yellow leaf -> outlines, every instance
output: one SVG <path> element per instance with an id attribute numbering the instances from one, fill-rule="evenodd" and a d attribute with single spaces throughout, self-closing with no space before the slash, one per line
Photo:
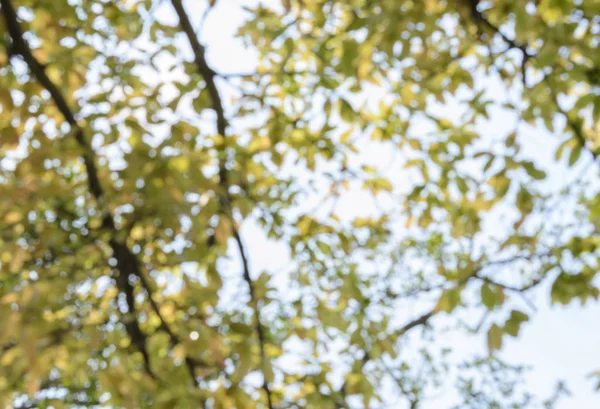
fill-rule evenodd
<path id="1" fill-rule="evenodd" d="M 144 230 L 143 228 L 139 226 L 135 226 L 131 231 L 130 236 L 133 240 L 141 240 L 145 235 Z"/>
<path id="2" fill-rule="evenodd" d="M 183 173 L 187 171 L 188 171 L 190 165 L 190 161 L 188 157 L 183 156 L 179 156 L 170 160 L 170 166 L 175 170 L 177 170 Z"/>
<path id="3" fill-rule="evenodd" d="M 39 389 L 40 383 L 38 377 L 32 372 L 30 372 L 28 378 L 26 385 L 26 391 L 29 396 L 33 396 Z"/>
<path id="4" fill-rule="evenodd" d="M 451 288 L 453 289 L 448 289 L 443 292 L 436 306 L 436 311 L 444 311 L 450 313 L 460 304 L 461 300 L 460 290 L 456 288 Z"/>
<path id="5" fill-rule="evenodd" d="M 5 215 L 5 222 L 9 224 L 17 223 L 18 222 L 22 219 L 22 214 L 16 211 L 12 211 Z"/>
<path id="6" fill-rule="evenodd" d="M 5 295 L 1 299 L 2 304 L 11 304 L 17 302 L 19 298 L 18 294 L 13 292 Z"/>
<path id="7" fill-rule="evenodd" d="M 63 76 L 63 74 L 59 68 L 55 65 L 48 65 L 46 69 L 46 72 L 48 76 L 52 82 L 56 83 L 60 82 Z"/>
<path id="8" fill-rule="evenodd" d="M 358 79 L 361 80 L 365 79 L 369 73 L 372 65 L 371 60 L 368 58 L 363 58 L 358 61 L 357 75 Z"/>
<path id="9" fill-rule="evenodd" d="M 246 343 L 242 344 L 239 351 L 240 357 L 239 361 L 234 373 L 234 378 L 241 381 L 252 368 L 252 356 L 250 350 L 249 345 L 246 341 Z"/>
<path id="10" fill-rule="evenodd" d="M 271 147 L 271 142 L 270 138 L 265 136 L 266 137 L 257 137 L 253 139 L 252 140 L 248 145 L 248 150 L 252 152 L 258 152 L 266 150 Z"/>
<path id="11" fill-rule="evenodd" d="M 353 223 L 354 227 L 357 228 L 361 228 L 370 226 L 373 224 L 373 220 L 368 218 L 356 218 Z"/>
<path id="12" fill-rule="evenodd" d="M 181 361 L 185 360 L 186 356 L 186 351 L 185 347 L 182 343 L 178 343 L 173 349 L 172 352 L 175 359 Z"/>
<path id="13" fill-rule="evenodd" d="M 353 128 L 350 128 L 350 129 L 346 131 L 340 135 L 340 142 L 343 143 L 347 142 L 349 140 L 353 133 Z"/>

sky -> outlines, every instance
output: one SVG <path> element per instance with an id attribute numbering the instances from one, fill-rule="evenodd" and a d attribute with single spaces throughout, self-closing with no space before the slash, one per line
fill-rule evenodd
<path id="1" fill-rule="evenodd" d="M 524 326 L 518 340 L 507 339 L 501 356 L 509 361 L 529 365 L 533 368 L 527 375 L 527 390 L 537 395 L 549 396 L 557 379 L 565 380 L 572 395 L 562 400 L 559 409 L 596 409 L 600 407 L 600 394 L 593 391 L 593 383 L 585 377 L 591 372 L 600 369 L 600 305 L 591 303 L 583 307 L 578 305 L 551 307 L 549 299 L 549 287 L 540 287 L 533 295 L 538 310 L 532 313 L 532 320 Z M 220 0 L 209 14 L 199 38 L 207 47 L 207 59 L 212 68 L 221 73 L 253 72 L 257 56 L 252 50 L 248 50 L 232 35 L 246 16 L 239 6 L 252 4 L 254 0 Z M 267 240 L 255 224 L 243 225 L 242 234 L 247 245 L 254 271 L 276 271 L 289 262 L 284 245 Z M 545 157 L 552 157 L 557 140 L 542 129 L 528 127 L 521 130 L 525 136 L 524 150 L 534 152 L 538 155 L 537 162 L 543 163 Z M 460 354 L 486 350 L 484 336 L 468 338 L 455 333 L 447 342 Z M 498 111 L 486 126 L 485 132 L 502 135 L 515 120 Z M 194 0 L 186 3 L 188 11 L 194 22 L 199 22 L 206 6 L 206 1 Z M 393 163 L 394 158 L 383 149 L 369 149 L 362 159 L 367 162 L 382 163 L 382 156 Z M 452 397 L 448 391 L 425 405 L 427 409 L 449 408 Z M 354 208 L 374 206 L 366 195 L 358 194 L 351 198 Z M 564 184 L 573 175 L 555 172 L 550 179 L 550 183 Z M 227 92 L 227 84 L 221 83 L 222 91 Z M 164 12 L 169 13 L 167 6 Z"/>

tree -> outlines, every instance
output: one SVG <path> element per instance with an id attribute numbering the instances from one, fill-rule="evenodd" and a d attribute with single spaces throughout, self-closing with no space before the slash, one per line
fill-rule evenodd
<path id="1" fill-rule="evenodd" d="M 527 293 L 548 287 L 553 304 L 598 298 L 600 206 L 597 157 L 600 153 L 600 61 L 596 49 L 600 41 L 600 3 L 594 0 L 496 1 L 458 0 L 435 1 L 295 0 L 252 2 L 238 36 L 260 57 L 255 73 L 218 72 L 209 64 L 194 19 L 180 0 L 0 0 L 0 199 L 0 407 L 223 408 L 383 408 L 393 397 L 416 409 L 452 370 L 451 351 L 434 347 L 445 324 L 485 334 L 490 354 L 462 363 L 457 385 L 465 398 L 457 407 L 532 407 L 540 402 L 513 389 L 522 368 L 503 362 L 497 354 L 506 336 L 516 337 L 529 316 Z M 245 226 L 254 226 L 289 252 L 284 271 L 255 271 L 250 262 L 264 255 L 249 252 Z M 544 144 L 558 147 L 551 158 L 526 139 L 532 128 L 546 131 Z M 515 119 L 511 132 L 500 134 L 485 125 L 498 116 Z M 369 150 L 397 154 L 392 172 Z M 351 209 L 367 193 L 376 205 L 368 209 Z M 202 22 L 222 3 L 208 0 Z M 407 301 L 418 307 L 413 316 L 400 307 Z"/>

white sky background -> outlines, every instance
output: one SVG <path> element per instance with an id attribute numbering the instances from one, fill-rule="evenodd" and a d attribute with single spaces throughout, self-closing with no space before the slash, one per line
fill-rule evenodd
<path id="1" fill-rule="evenodd" d="M 549 287 L 539 289 L 534 295 L 538 311 L 532 314 L 532 320 L 525 324 L 517 340 L 505 339 L 502 356 L 511 362 L 531 365 L 535 368 L 527 375 L 527 389 L 534 394 L 544 397 L 549 395 L 557 379 L 565 379 L 573 396 L 561 401 L 559 409 L 600 409 L 600 393 L 593 393 L 593 384 L 586 378 L 587 374 L 600 368 L 600 305 L 588 304 L 582 308 L 574 304 L 568 307 L 550 307 L 549 302 Z M 236 29 L 246 16 L 239 6 L 255 2 L 253 0 L 219 0 L 205 22 L 201 40 L 207 47 L 209 65 L 219 73 L 235 73 L 252 72 L 256 62 L 256 54 L 246 49 L 233 35 Z M 242 233 L 250 254 L 253 271 L 276 270 L 289 263 L 285 246 L 268 241 L 257 226 L 249 224 L 244 226 Z M 524 151 L 536 153 L 536 163 L 544 164 L 544 158 L 552 158 L 558 140 L 541 129 L 528 128 L 523 130 L 525 136 Z M 463 335 L 454 335 L 445 342 L 461 355 L 485 350 L 485 338 L 482 334 L 476 337 L 467 338 Z M 484 131 L 497 136 L 506 135 L 514 124 L 514 119 L 499 112 L 486 126 Z M 423 404 L 426 409 L 448 409 L 452 403 L 452 388 L 449 384 L 445 390 L 449 392 Z M 387 163 L 382 158 L 393 160 L 384 148 L 372 148 L 362 154 L 366 162 Z M 187 1 L 187 9 L 196 26 L 202 15 L 207 2 L 203 0 Z M 370 195 L 352 195 L 352 208 L 368 208 L 373 206 Z M 562 184 L 569 180 L 570 175 L 553 173 L 551 183 Z M 168 17 L 162 11 L 173 14 L 166 1 L 161 10 L 161 16 Z M 222 91 L 227 91 L 227 85 L 223 83 Z M 452 112 L 447 112 L 450 120 Z M 445 318 L 439 317 L 439 323 Z"/>

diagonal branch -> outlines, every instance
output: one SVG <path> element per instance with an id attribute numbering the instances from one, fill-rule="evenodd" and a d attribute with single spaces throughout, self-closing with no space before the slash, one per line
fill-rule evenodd
<path id="1" fill-rule="evenodd" d="M 480 0 L 467 0 L 469 4 L 471 13 L 478 27 L 482 25 L 501 37 L 503 41 L 507 43 L 510 49 L 517 49 L 521 51 L 524 59 L 524 64 L 528 59 L 533 57 L 527 50 L 527 45 L 519 42 L 508 37 L 496 26 L 490 22 L 484 14 L 477 9 Z"/>
<path id="2" fill-rule="evenodd" d="M 490 284 L 512 292 L 523 293 L 528 291 L 539 285 L 543 280 L 542 278 L 539 278 L 526 285 L 519 287 L 501 283 L 489 277 L 481 276 L 477 276 L 478 279 L 488 284 Z"/>
<path id="3" fill-rule="evenodd" d="M 477 26 L 481 27 L 482 25 L 501 37 L 503 41 L 507 43 L 510 49 L 516 49 L 520 51 L 523 57 L 521 66 L 523 82 L 527 89 L 526 76 L 526 65 L 529 60 L 536 56 L 528 52 L 526 43 L 521 42 L 509 38 L 496 26 L 489 21 L 484 14 L 477 9 L 480 0 L 468 0 L 472 16 Z M 595 161 L 600 155 L 600 150 L 595 151 L 587 147 L 587 141 L 581 124 L 571 118 L 560 106 L 557 95 L 548 75 L 545 75 L 543 80 L 549 84 L 549 89 L 554 103 L 559 113 L 565 117 L 567 124 L 571 129 L 581 148 L 590 151 Z"/>
<path id="4" fill-rule="evenodd" d="M 600 155 L 600 151 L 597 150 L 595 151 L 587 147 L 587 139 L 584 132 L 583 126 L 577 121 L 572 118 L 567 111 L 564 110 L 560 105 L 557 94 L 549 76 L 545 76 L 544 79 L 548 84 L 548 88 L 551 94 L 552 100 L 557 110 L 560 114 L 564 116 L 567 125 L 571 130 L 581 148 L 588 151 L 592 156 L 594 160 L 597 160 Z"/>
<path id="5" fill-rule="evenodd" d="M 530 54 L 527 49 L 528 47 L 526 43 L 522 43 L 514 39 L 507 37 L 497 26 L 490 22 L 486 16 L 481 12 L 478 9 L 479 0 L 466 0 L 469 4 L 471 14 L 478 29 L 483 32 L 482 27 L 486 28 L 501 37 L 504 42 L 508 45 L 508 49 L 517 49 L 522 53 L 521 70 L 522 80 L 525 88 L 527 88 L 526 65 L 529 60 L 535 56 Z"/>
<path id="6" fill-rule="evenodd" d="M 197 36 L 190 19 L 186 12 L 181 0 L 170 0 L 173 6 L 179 19 L 180 26 L 186 36 L 194 54 L 194 61 L 199 72 L 203 77 L 206 83 L 212 103 L 212 107 L 216 113 L 217 117 L 217 132 L 223 138 L 218 147 L 219 155 L 219 179 L 221 187 L 223 191 L 221 201 L 227 202 L 226 196 L 228 192 L 227 171 L 225 164 L 226 159 L 225 154 L 226 143 L 225 139 L 227 130 L 229 123 L 226 117 L 224 109 L 224 105 L 217 86 L 216 81 L 217 74 L 208 64 L 206 58 L 206 49 L 200 42 Z"/>
<path id="7" fill-rule="evenodd" d="M 438 311 L 434 308 L 409 322 L 404 325 L 395 332 L 399 335 L 403 335 L 413 329 L 417 327 L 426 325 L 432 317 L 436 315 Z"/>
<path id="8" fill-rule="evenodd" d="M 226 132 L 229 125 L 228 121 L 225 115 L 223 104 L 215 79 L 217 74 L 208 64 L 205 57 L 206 51 L 199 41 L 189 18 L 184 8 L 181 0 L 170 0 L 173 6 L 179 19 L 181 27 L 187 37 L 193 52 L 196 66 L 198 70 L 206 82 L 211 99 L 213 108 L 217 115 L 217 131 L 222 137 L 226 137 Z M 263 362 L 267 359 L 265 351 L 265 335 L 263 327 L 260 321 L 260 310 L 255 295 L 254 287 L 250 274 L 249 263 L 243 243 L 237 230 L 234 226 L 233 234 L 238 247 L 244 271 L 243 276 L 249 287 L 250 299 L 253 306 L 256 331 L 258 336 L 260 349 L 261 359 Z M 226 213 L 229 213 L 231 207 L 229 198 L 227 196 L 227 176 L 223 158 L 221 158 L 219 174 L 220 184 L 223 189 L 223 194 L 222 203 L 227 209 Z M 263 376 L 264 379 L 262 387 L 266 394 L 268 408 L 273 409 L 272 394 L 266 376 Z"/>
<path id="9" fill-rule="evenodd" d="M 454 288 L 458 288 L 466 284 L 471 280 L 476 279 L 488 282 L 502 287 L 506 289 L 522 293 L 535 287 L 542 282 L 542 279 L 537 280 L 528 285 L 521 288 L 515 287 L 505 286 L 499 283 L 494 282 L 490 278 L 479 275 L 487 268 L 497 266 L 505 266 L 517 261 L 529 260 L 550 255 L 549 253 L 539 253 L 541 254 L 519 255 L 509 258 L 494 260 L 476 266 L 472 272 L 464 278 L 455 283 Z M 403 325 L 399 328 L 395 330 L 393 335 L 400 337 L 405 335 L 413 329 L 427 325 L 440 311 L 437 307 L 433 308 Z M 373 359 L 367 352 L 362 360 L 362 367 L 364 367 L 367 363 Z M 346 383 L 344 383 L 339 391 L 343 394 L 345 393 Z M 413 401 L 413 405 L 418 405 L 418 401 Z"/>
<path id="10" fill-rule="evenodd" d="M 153 292 L 149 282 L 143 274 L 139 276 L 141 283 L 147 294 L 152 309 L 158 317 L 160 322 L 160 329 L 164 331 L 169 336 L 171 347 L 174 347 L 182 341 L 178 337 L 173 331 L 168 324 L 160 310 L 160 306 L 158 304 L 153 298 Z M 195 368 L 201 366 L 205 366 L 205 364 L 186 355 L 185 359 L 185 363 L 189 373 L 195 385 L 198 385 L 195 375 Z"/>
<path id="11" fill-rule="evenodd" d="M 179 19 L 180 25 L 188 40 L 194 54 L 195 63 L 198 70 L 206 82 L 211 99 L 213 108 L 217 115 L 217 131 L 222 137 L 226 136 L 226 130 L 229 125 L 225 115 L 223 104 L 215 79 L 217 76 L 216 72 L 208 65 L 205 55 L 206 53 L 205 47 L 199 41 L 192 24 L 186 12 L 181 0 L 170 0 L 173 6 Z"/>
<path id="12" fill-rule="evenodd" d="M 102 202 L 104 192 L 99 181 L 98 173 L 94 162 L 92 149 L 85 140 L 83 129 L 78 125 L 75 115 L 57 86 L 52 82 L 46 73 L 44 67 L 33 55 L 23 36 L 21 28 L 18 22 L 18 16 L 10 0 L 0 0 L 3 15 L 12 43 L 12 53 L 22 57 L 32 73 L 44 88 L 49 92 L 52 99 L 67 122 L 75 133 L 75 138 L 78 144 L 82 148 L 85 168 L 87 173 L 90 192 L 98 202 Z M 129 274 L 135 272 L 122 270 L 128 265 L 133 254 L 123 245 L 119 245 L 115 240 L 111 240 L 110 244 L 118 263 L 119 275 L 117 282 L 121 290 L 126 296 L 129 313 L 135 315 L 135 303 L 133 295 L 133 289 L 128 280 Z M 149 374 L 153 374 L 149 365 L 149 359 L 145 344 L 145 335 L 141 332 L 136 318 L 131 322 L 124 323 L 133 342 L 143 355 L 146 368 Z M 114 220 L 109 213 L 105 212 L 103 226 L 114 232 L 116 230 Z"/>
<path id="13" fill-rule="evenodd" d="M 91 193 L 98 199 L 102 197 L 104 193 L 101 186 L 91 150 L 84 138 L 84 134 L 82 129 L 78 124 L 74 113 L 69 106 L 65 98 L 57 86 L 53 83 L 45 72 L 45 68 L 33 55 L 28 45 L 23 36 L 23 32 L 18 22 L 18 16 L 10 0 L 0 0 L 2 11 L 8 32 L 12 41 L 11 48 L 9 55 L 20 55 L 23 59 L 33 74 L 44 88 L 48 91 L 52 99 L 63 116 L 74 132 L 76 140 L 84 152 L 83 156 L 84 162 L 88 176 L 88 182 Z"/>
<path id="14" fill-rule="evenodd" d="M 261 359 L 264 364 L 267 361 L 266 352 L 265 353 L 266 339 L 264 329 L 261 323 L 260 316 L 260 309 L 255 294 L 254 284 L 251 278 L 248 258 L 241 238 L 235 226 L 232 230 L 242 262 L 243 270 L 243 276 L 249 288 L 250 300 L 254 311 L 255 329 L 258 336 Z M 273 409 L 272 395 L 266 375 L 263 372 L 263 383 L 262 387 L 265 392 L 267 399 L 267 405 L 269 409 Z"/>
<path id="15" fill-rule="evenodd" d="M 395 333 L 398 336 L 402 336 L 406 334 L 410 331 L 416 328 L 427 325 L 432 318 L 440 311 L 435 308 L 408 322 L 401 327 L 396 330 Z M 368 353 L 365 353 L 362 362 L 361 369 L 370 361 L 373 359 Z M 347 386 L 347 381 L 340 387 L 340 391 L 344 396 Z"/>
<path id="16" fill-rule="evenodd" d="M 66 99 L 56 85 L 50 79 L 45 71 L 45 67 L 36 59 L 24 38 L 22 30 L 18 22 L 18 15 L 10 0 L 0 0 L 3 15 L 12 43 L 12 54 L 21 56 L 37 80 L 49 93 L 52 99 L 63 116 L 74 132 L 76 141 L 83 151 L 83 158 L 88 180 L 89 189 L 91 194 L 101 206 L 105 193 L 100 182 L 94 159 L 94 153 L 91 147 L 85 139 L 84 131 L 77 121 L 75 112 L 69 106 Z M 175 335 L 166 325 L 158 310 L 143 276 L 139 261 L 126 244 L 116 239 L 118 230 L 111 214 L 107 209 L 103 209 L 104 213 L 103 226 L 113 237 L 108 241 L 117 263 L 118 275 L 116 279 L 118 288 L 125 296 L 129 315 L 122 319 L 123 323 L 132 342 L 143 356 L 145 368 L 150 375 L 154 377 L 153 373 L 150 367 L 150 360 L 146 345 L 146 336 L 141 329 L 138 323 L 133 285 L 129 281 L 129 275 L 138 276 L 142 282 L 152 304 L 153 309 L 158 313 L 161 320 L 163 330 L 167 332 L 173 342 L 178 341 Z M 191 377 L 195 380 L 195 364 L 190 360 L 186 360 Z"/>
<path id="17" fill-rule="evenodd" d="M 181 0 L 170 0 L 178 16 L 181 28 L 187 37 L 193 52 L 195 63 L 200 74 L 204 77 L 212 102 L 212 107 L 215 111 L 217 116 L 217 130 L 220 136 L 225 138 L 226 134 L 229 123 L 225 115 L 223 103 L 215 80 L 217 76 L 216 72 L 209 66 L 206 60 L 206 49 L 200 42 L 184 8 Z M 265 351 L 266 339 L 264 329 L 260 320 L 260 309 L 255 294 L 253 282 L 251 278 L 248 258 L 239 233 L 235 227 L 232 215 L 231 201 L 228 195 L 227 171 L 225 167 L 225 139 L 219 147 L 220 152 L 219 177 L 219 183 L 223 191 L 221 197 L 222 210 L 232 222 L 232 232 L 238 248 L 242 263 L 244 280 L 248 283 L 250 298 L 254 313 L 255 327 L 258 337 L 262 363 L 266 362 L 267 357 Z M 263 372 L 263 383 L 262 387 L 266 394 L 268 408 L 273 409 L 272 395 L 267 378 Z"/>

